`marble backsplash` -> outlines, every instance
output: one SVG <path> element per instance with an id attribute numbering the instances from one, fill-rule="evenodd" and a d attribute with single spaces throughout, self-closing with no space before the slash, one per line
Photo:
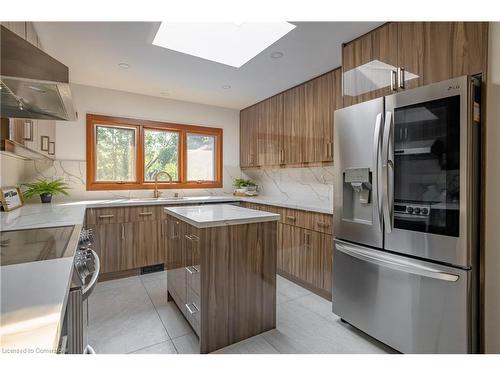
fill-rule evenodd
<path id="1" fill-rule="evenodd" d="M 244 174 L 256 182 L 259 187 L 259 194 L 277 201 L 286 201 L 290 202 L 329 207 L 333 207 L 333 166 L 327 166 L 325 167 L 285 168 L 245 170 Z"/>
<path id="2" fill-rule="evenodd" d="M 86 191 L 86 161 L 82 160 L 55 160 L 54 162 L 38 161 L 35 160 L 26 162 L 23 182 L 29 182 L 40 178 L 53 179 L 61 178 L 70 186 L 69 197 L 59 196 L 54 200 L 80 200 L 126 198 L 140 198 L 152 196 L 152 190 L 124 190 L 102 191 Z M 181 196 L 219 195 L 232 194 L 233 190 L 232 185 L 233 178 L 243 177 L 238 166 L 225 166 L 223 173 L 224 187 L 215 189 L 162 189 L 163 196 L 173 196 L 176 192 Z"/>
<path id="3" fill-rule="evenodd" d="M 168 189 L 162 190 L 164 196 L 173 196 L 176 192 L 181 196 L 219 195 L 232 194 L 233 190 L 232 181 L 236 178 L 243 177 L 253 179 L 259 186 L 259 192 L 260 196 L 271 200 L 325 207 L 333 207 L 333 167 L 277 168 L 246 170 L 242 173 L 238 166 L 224 166 L 224 186 L 219 189 Z M 70 186 L 70 197 L 60 196 L 53 199 L 57 200 L 81 200 L 152 197 L 152 190 L 146 190 L 86 191 L 86 162 L 82 160 L 56 160 L 52 162 L 31 160 L 25 162 L 21 183 L 30 182 L 40 178 L 52 179 L 61 178 Z M 34 202 L 38 200 L 33 198 Z"/>

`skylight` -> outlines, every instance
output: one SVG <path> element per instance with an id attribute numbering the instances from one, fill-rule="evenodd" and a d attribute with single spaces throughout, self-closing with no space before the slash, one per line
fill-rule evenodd
<path id="1" fill-rule="evenodd" d="M 154 45 L 166 48 L 238 68 L 250 60 L 296 27 L 288 22 L 258 23 L 179 23 L 162 22 L 153 41 Z"/>

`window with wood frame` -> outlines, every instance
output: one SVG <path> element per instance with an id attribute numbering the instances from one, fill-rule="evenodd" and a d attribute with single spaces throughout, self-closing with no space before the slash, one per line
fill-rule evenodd
<path id="1" fill-rule="evenodd" d="M 216 128 L 133 119 L 87 114 L 87 190 L 120 190 L 153 189 L 157 177 L 159 189 L 178 188 L 222 188 L 222 129 Z"/>

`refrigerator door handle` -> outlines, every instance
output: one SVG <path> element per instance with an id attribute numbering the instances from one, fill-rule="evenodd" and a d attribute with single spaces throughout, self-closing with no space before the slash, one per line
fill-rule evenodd
<path id="1" fill-rule="evenodd" d="M 373 156 L 374 163 L 373 172 L 373 204 L 376 205 L 376 208 L 380 226 L 379 225 L 379 230 L 382 231 L 382 226 L 383 218 L 382 207 L 381 203 L 382 203 L 380 187 L 380 151 L 381 135 L 382 117 L 382 113 L 380 113 L 376 116 L 375 131 L 374 129 Z"/>
<path id="2" fill-rule="evenodd" d="M 392 209 L 393 203 L 389 192 L 392 191 L 391 185 L 393 169 L 393 162 L 389 158 L 392 121 L 392 112 L 387 111 L 385 117 L 382 146 L 382 177 L 383 193 L 382 202 L 384 222 L 386 233 L 392 233 Z M 391 173 L 389 173 L 389 168 L 391 169 Z"/>
<path id="3" fill-rule="evenodd" d="M 460 276 L 418 264 L 405 260 L 397 259 L 387 254 L 378 255 L 371 251 L 364 250 L 344 243 L 336 242 L 336 248 L 337 250 L 347 255 L 379 266 L 388 268 L 399 271 L 416 275 L 450 282 L 457 282 Z"/>

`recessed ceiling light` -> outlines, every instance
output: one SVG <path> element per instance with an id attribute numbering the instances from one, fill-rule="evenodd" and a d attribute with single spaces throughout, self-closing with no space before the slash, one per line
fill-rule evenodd
<path id="1" fill-rule="evenodd" d="M 238 24 L 232 23 L 170 23 L 162 22 L 152 44 L 162 47 L 238 68 L 247 62 L 296 27 L 292 24 L 287 22 L 261 23 L 242 23 Z"/>
<path id="2" fill-rule="evenodd" d="M 283 57 L 284 54 L 282 52 L 276 51 L 270 54 L 271 58 L 278 59 L 282 57 Z"/>
<path id="3" fill-rule="evenodd" d="M 126 63 L 120 63 L 117 65 L 121 68 L 125 69 L 129 69 L 130 67 L 130 65 Z"/>
<path id="4" fill-rule="evenodd" d="M 222 89 L 226 90 L 231 88 L 231 85 L 224 85 L 223 84 Z"/>

